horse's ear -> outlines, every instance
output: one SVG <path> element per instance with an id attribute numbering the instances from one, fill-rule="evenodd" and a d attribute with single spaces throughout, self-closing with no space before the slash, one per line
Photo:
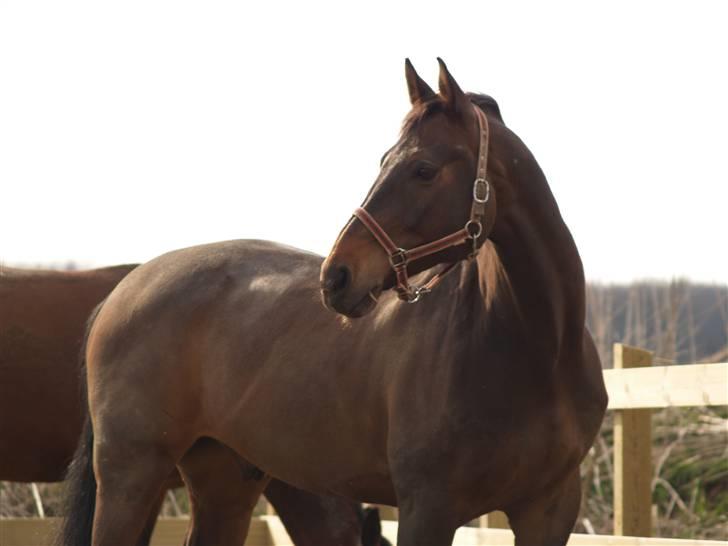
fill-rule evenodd
<path id="1" fill-rule="evenodd" d="M 424 80 L 420 78 L 409 59 L 405 59 L 405 72 L 409 95 L 412 106 L 414 106 L 419 103 L 428 101 L 435 97 L 435 93 Z"/>
<path id="2" fill-rule="evenodd" d="M 452 111 L 463 112 L 468 108 L 470 101 L 449 72 L 443 60 L 438 57 L 437 59 L 440 67 L 439 80 L 439 92 L 444 101 Z"/>

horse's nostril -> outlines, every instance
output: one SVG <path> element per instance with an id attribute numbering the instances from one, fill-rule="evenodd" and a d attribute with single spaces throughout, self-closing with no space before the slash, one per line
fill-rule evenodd
<path id="1" fill-rule="evenodd" d="M 349 286 L 351 278 L 350 270 L 345 266 L 335 266 L 330 268 L 326 280 L 325 287 L 332 295 L 337 294 L 345 290 Z"/>

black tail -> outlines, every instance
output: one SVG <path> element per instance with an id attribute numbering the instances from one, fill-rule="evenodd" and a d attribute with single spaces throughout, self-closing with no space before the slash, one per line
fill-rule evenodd
<path id="1" fill-rule="evenodd" d="M 63 514 L 65 518 L 55 541 L 55 546 L 90 546 L 91 544 L 97 485 L 93 468 L 93 452 L 94 434 L 88 410 L 82 433 L 72 461 L 66 473 L 66 487 Z M 93 311 L 88 319 L 84 341 L 82 345 L 80 358 L 81 392 L 84 407 L 88 408 L 87 397 L 86 364 L 85 357 L 87 340 L 91 327 L 103 304 L 103 301 Z"/>
<path id="2" fill-rule="evenodd" d="M 90 420 L 87 416 L 79 444 L 66 476 L 67 483 L 64 504 L 64 512 L 65 518 L 56 541 L 56 546 L 91 546 L 92 530 L 95 508 L 97 485 L 93 469 L 93 431 Z"/>

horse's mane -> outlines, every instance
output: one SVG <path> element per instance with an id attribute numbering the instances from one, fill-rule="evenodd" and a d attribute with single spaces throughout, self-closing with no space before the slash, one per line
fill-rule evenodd
<path id="1" fill-rule="evenodd" d="M 489 95 L 483 94 L 468 93 L 467 94 L 471 101 L 473 103 L 487 113 L 488 113 L 503 124 L 505 124 L 501 114 L 499 106 L 496 100 Z"/>
<path id="2" fill-rule="evenodd" d="M 416 105 L 408 114 L 403 122 L 402 133 L 406 133 L 429 116 L 437 112 L 442 112 L 445 108 L 445 102 L 438 96 L 433 99 Z M 466 93 L 471 102 L 485 112 L 503 124 L 504 122 L 498 105 L 495 99 L 490 96 L 485 94 Z"/>

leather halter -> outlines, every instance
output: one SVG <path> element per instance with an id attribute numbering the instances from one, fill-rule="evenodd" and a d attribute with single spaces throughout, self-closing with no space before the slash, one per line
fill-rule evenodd
<path id="1" fill-rule="evenodd" d="M 487 118 L 480 108 L 473 106 L 478 122 L 480 136 L 477 168 L 472 193 L 473 198 L 470 217 L 462 229 L 431 242 L 409 249 L 404 249 L 396 245 L 379 223 L 362 207 L 356 209 L 354 214 L 387 252 L 390 264 L 395 273 L 397 283 L 395 289 L 400 299 L 409 303 L 415 303 L 425 294 L 431 291 L 447 273 L 453 269 L 457 262 L 452 262 L 423 286 L 417 287 L 411 285 L 408 278 L 407 265 L 411 262 L 421 258 L 464 243 L 470 240 L 472 244 L 472 251 L 467 258 L 473 258 L 478 252 L 477 241 L 483 231 L 486 205 L 490 196 L 490 185 L 486 178 L 489 140 L 489 130 Z"/>

